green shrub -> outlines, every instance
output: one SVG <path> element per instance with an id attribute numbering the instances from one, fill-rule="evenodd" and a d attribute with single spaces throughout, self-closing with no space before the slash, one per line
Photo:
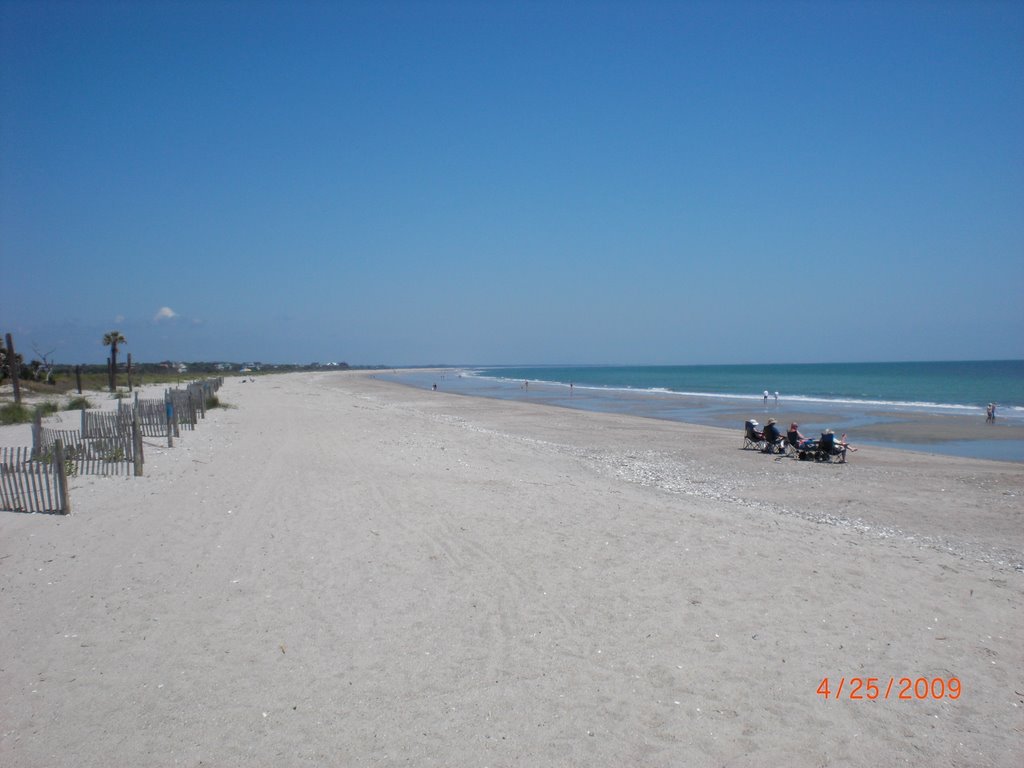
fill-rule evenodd
<path id="1" fill-rule="evenodd" d="M 125 453 L 123 448 L 118 446 L 119 447 L 111 447 L 106 449 L 101 456 L 102 461 L 115 462 L 120 462 L 125 460 Z"/>
<path id="2" fill-rule="evenodd" d="M 65 410 L 86 410 L 92 407 L 92 405 L 86 397 L 82 396 L 77 397 L 73 398 L 67 403 Z"/>
<path id="3" fill-rule="evenodd" d="M 7 425 L 21 423 L 25 423 L 33 421 L 33 411 L 23 405 L 12 403 L 0 407 L 0 424 Z"/>

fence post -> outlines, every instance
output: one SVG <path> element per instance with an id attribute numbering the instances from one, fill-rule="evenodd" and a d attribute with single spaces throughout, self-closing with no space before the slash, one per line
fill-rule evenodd
<path id="1" fill-rule="evenodd" d="M 37 407 L 34 413 L 32 428 L 32 459 L 37 460 L 40 458 L 42 445 L 41 444 L 41 432 L 42 428 L 41 424 L 42 414 L 41 409 Z"/>
<path id="2" fill-rule="evenodd" d="M 180 437 L 180 425 L 179 427 L 180 418 L 178 414 L 178 410 L 174 402 L 174 397 L 171 390 L 167 390 L 167 395 L 171 398 L 172 406 L 172 411 L 174 418 L 174 428 L 173 426 L 174 437 Z M 172 391 L 177 393 L 177 388 Z"/>
<path id="3" fill-rule="evenodd" d="M 168 392 L 165 391 L 165 406 L 167 429 L 167 444 L 168 448 L 173 447 L 173 432 L 174 410 L 173 403 Z"/>
<path id="4" fill-rule="evenodd" d="M 129 393 L 133 391 L 132 370 L 132 357 L 131 353 L 127 353 L 127 375 Z"/>
<path id="5" fill-rule="evenodd" d="M 80 396 L 82 393 L 81 370 L 81 365 L 76 365 L 74 370 L 75 374 L 77 391 Z"/>
<path id="6" fill-rule="evenodd" d="M 134 467 L 134 475 L 138 477 L 143 475 L 143 466 L 144 462 L 143 449 L 143 445 L 141 429 L 141 425 L 138 408 L 133 410 L 132 433 L 133 439 Z"/>
<path id="7" fill-rule="evenodd" d="M 71 504 L 69 496 L 63 442 L 59 439 L 55 441 L 54 450 L 54 463 L 52 469 L 56 475 L 58 495 L 59 510 L 61 514 L 68 515 L 71 511 Z"/>

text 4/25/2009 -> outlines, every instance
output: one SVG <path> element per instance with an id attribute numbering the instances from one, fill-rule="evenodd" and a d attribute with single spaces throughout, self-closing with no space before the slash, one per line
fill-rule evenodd
<path id="1" fill-rule="evenodd" d="M 841 677 L 834 689 L 835 680 L 824 677 L 815 692 L 826 700 L 838 700 L 844 697 L 850 700 L 874 700 L 878 699 L 913 700 L 924 700 L 959 699 L 962 693 L 962 687 L 960 679 L 956 677 L 944 678 L 940 677 L 930 678 L 891 677 L 885 678 Z"/>

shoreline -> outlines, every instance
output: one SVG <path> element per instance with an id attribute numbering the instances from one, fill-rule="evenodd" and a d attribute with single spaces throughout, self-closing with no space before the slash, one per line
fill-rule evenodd
<path id="1" fill-rule="evenodd" d="M 604 437 L 598 443 L 620 464 L 640 463 L 637 456 L 650 453 L 670 455 L 680 451 L 694 452 L 700 459 L 695 463 L 702 478 L 696 486 L 679 479 L 684 464 L 668 473 L 661 469 L 643 466 L 630 469 L 628 473 L 645 478 L 647 483 L 674 492 L 681 486 L 700 495 L 702 485 L 747 489 L 731 500 L 816 522 L 877 531 L 881 536 L 906 536 L 908 541 L 925 541 L 959 555 L 977 548 L 942 543 L 962 531 L 957 523 L 944 528 L 940 536 L 937 531 L 901 530 L 903 514 L 892 502 L 903 503 L 908 491 L 900 485 L 909 482 L 920 496 L 918 506 L 943 505 L 947 499 L 932 494 L 946 494 L 947 478 L 961 476 L 977 481 L 991 474 L 1007 484 L 1007 498 L 991 498 L 992 510 L 1013 508 L 1014 499 L 1024 499 L 1024 467 L 1015 462 L 925 452 L 880 445 L 849 454 L 847 464 L 829 466 L 840 471 L 848 469 L 864 475 L 814 475 L 814 470 L 828 468 L 742 449 L 742 428 L 720 424 L 706 424 L 566 407 L 556 403 L 492 398 L 440 390 L 435 392 L 370 374 L 384 386 L 407 389 L 428 397 L 452 397 L 469 402 L 458 406 L 460 412 L 503 413 L 501 421 L 507 430 L 511 417 L 532 435 L 543 434 L 547 443 L 565 439 L 565 432 L 548 424 L 581 424 L 592 440 L 591 427 Z M 1005 519 L 993 514 L 984 527 L 996 534 L 986 540 L 993 549 L 983 558 L 1024 573 L 1024 531 L 1016 535 Z M 756 484 L 771 477 L 771 472 L 782 476 L 785 487 L 803 483 L 820 494 L 816 498 L 787 499 L 774 489 L 761 493 Z M 867 492 L 859 484 L 870 483 L 871 500 L 855 501 L 856 494 Z M 1024 521 L 1024 501 L 1011 519 Z M 1018 541 L 1019 547 L 1005 549 L 1001 546 L 1008 541 Z M 841 503 L 845 513 L 836 515 L 830 508 Z M 630 437 L 624 445 L 617 442 L 623 431 Z"/>
<path id="2" fill-rule="evenodd" d="M 746 418 L 755 418 L 763 424 L 770 418 L 775 418 L 785 427 L 795 420 L 807 436 L 812 437 L 830 427 L 838 434 L 846 431 L 852 444 L 871 447 L 1019 463 L 1024 463 L 1024 423 L 1015 418 L 1004 418 L 991 425 L 984 422 L 984 414 L 932 413 L 918 409 L 885 409 L 872 404 L 814 403 L 801 400 L 772 402 L 766 407 L 755 397 L 750 403 L 737 404 L 736 398 L 721 396 L 695 396 L 665 392 L 581 387 L 572 392 L 565 385 L 533 382 L 527 391 L 514 382 L 458 374 L 464 369 L 400 369 L 396 372 L 375 372 L 378 378 L 420 389 L 429 389 L 435 381 L 443 391 L 470 396 L 516 401 L 527 401 L 591 412 L 619 413 L 670 421 L 740 430 Z"/>
<path id="3" fill-rule="evenodd" d="M 225 383 L 218 396 L 227 404 L 167 448 L 149 440 L 145 477 L 73 477 L 74 514 L 66 517 L 0 512 L 0 723 L 0 763 L 29 767 L 129 765 L 295 766 L 317 764 L 646 766 L 875 765 L 904 764 L 1014 766 L 1020 744 L 1024 658 L 1024 471 L 1016 464 L 891 451 L 859 451 L 847 465 L 813 465 L 742 450 L 736 430 L 420 390 L 354 372 L 291 374 Z M 895 678 L 894 696 L 873 701 L 835 695 L 838 678 Z M 897 698 L 902 678 L 960 683 L 963 695 Z M 834 694 L 827 700 L 817 691 L 827 676 Z"/>

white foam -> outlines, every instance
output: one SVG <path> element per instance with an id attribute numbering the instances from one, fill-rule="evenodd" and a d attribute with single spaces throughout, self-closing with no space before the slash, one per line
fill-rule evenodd
<path id="1" fill-rule="evenodd" d="M 953 403 L 938 403 L 927 401 L 906 401 L 813 396 L 796 394 L 780 396 L 778 404 L 839 405 L 861 408 L 865 407 L 915 411 L 936 411 L 953 415 L 975 415 L 983 412 L 983 406 Z M 763 394 L 712 393 L 670 389 L 662 387 L 641 388 L 626 386 L 582 384 L 573 382 L 573 388 L 577 390 L 610 393 L 649 394 L 666 395 L 713 400 L 734 400 L 744 402 L 758 402 L 763 400 Z M 524 379 L 483 374 L 479 369 L 466 373 L 476 378 L 515 383 Z M 1000 415 L 1011 418 L 1024 418 L 1024 407 L 1007 406 L 999 409 Z M 569 389 L 569 383 L 543 379 L 528 379 L 531 383 Z M 769 401 L 772 406 L 776 404 L 772 396 Z"/>

